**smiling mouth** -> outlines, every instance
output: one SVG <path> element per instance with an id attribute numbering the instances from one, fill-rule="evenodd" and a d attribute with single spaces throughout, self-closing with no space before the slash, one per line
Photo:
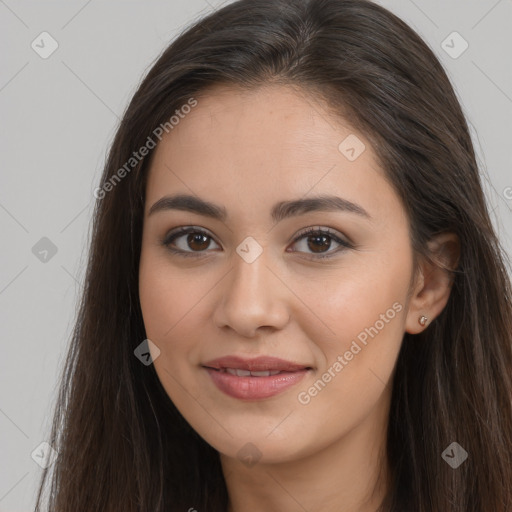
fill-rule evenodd
<path id="1" fill-rule="evenodd" d="M 213 370 L 219 372 L 223 373 L 227 373 L 234 376 L 241 377 L 267 377 L 282 374 L 292 374 L 298 372 L 296 371 L 310 370 L 310 367 L 306 367 L 299 370 L 292 371 L 276 370 L 248 371 L 250 370 L 231 368 L 216 368 L 205 366 L 205 368 Z"/>
<path id="2" fill-rule="evenodd" d="M 201 367 L 208 373 L 212 383 L 224 394 L 232 398 L 248 402 L 267 399 L 280 394 L 296 385 L 312 372 L 312 367 L 300 367 L 287 370 L 271 369 L 263 369 L 251 370 L 238 368 L 224 367 L 217 368 L 208 366 Z"/>
<path id="3" fill-rule="evenodd" d="M 260 372 L 288 372 L 290 373 L 312 368 L 308 365 L 271 356 L 266 356 L 262 355 L 254 358 L 248 358 L 244 356 L 236 355 L 228 355 L 202 363 L 203 367 L 209 368 L 220 371 L 227 371 L 232 374 L 240 376 L 268 376 L 265 374 L 260 374 Z M 250 372 L 248 373 L 237 373 L 235 372 Z"/>

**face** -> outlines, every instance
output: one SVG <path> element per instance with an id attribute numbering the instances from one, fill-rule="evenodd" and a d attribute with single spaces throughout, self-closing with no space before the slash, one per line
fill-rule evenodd
<path id="1" fill-rule="evenodd" d="M 256 457 L 263 462 L 288 461 L 316 453 L 370 423 L 380 430 L 386 418 L 393 370 L 403 337 L 412 272 L 412 254 L 408 220 L 397 195 L 385 178 L 369 141 L 306 94 L 284 86 L 271 85 L 250 91 L 217 87 L 197 99 L 197 105 L 173 127 L 156 148 L 147 183 L 139 280 L 141 306 L 148 340 L 154 344 L 154 367 L 164 388 L 185 419 L 210 444 L 226 457 Z M 192 200 L 161 202 L 162 198 L 180 195 L 192 196 Z"/>

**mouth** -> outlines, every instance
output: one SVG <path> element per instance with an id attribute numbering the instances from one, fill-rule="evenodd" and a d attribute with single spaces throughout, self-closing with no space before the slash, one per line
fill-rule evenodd
<path id="1" fill-rule="evenodd" d="M 310 366 L 272 357 L 260 357 L 253 359 L 246 359 L 235 356 L 229 356 L 205 363 L 202 367 L 206 370 L 219 390 L 232 397 L 243 400 L 258 400 L 274 396 L 295 385 L 314 369 Z"/>
<path id="2" fill-rule="evenodd" d="M 237 368 L 213 368 L 205 367 L 217 371 L 240 377 L 265 377 L 272 376 L 280 374 L 289 373 L 294 373 L 290 372 L 275 370 L 251 371 Z"/>

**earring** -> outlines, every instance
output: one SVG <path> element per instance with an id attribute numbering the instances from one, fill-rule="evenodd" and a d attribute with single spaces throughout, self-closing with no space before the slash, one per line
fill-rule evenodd
<path id="1" fill-rule="evenodd" d="M 419 321 L 420 325 L 425 326 L 428 320 L 428 318 L 427 317 L 422 315 L 419 319 Z"/>

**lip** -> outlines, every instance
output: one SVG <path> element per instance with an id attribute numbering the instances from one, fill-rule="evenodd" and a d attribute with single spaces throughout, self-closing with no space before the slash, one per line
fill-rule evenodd
<path id="1" fill-rule="evenodd" d="M 310 366 L 273 357 L 263 356 L 251 359 L 247 359 L 237 356 L 227 356 L 202 364 L 203 368 L 207 371 L 216 387 L 229 396 L 243 400 L 256 400 L 268 398 L 277 395 L 301 381 L 311 370 Z M 266 376 L 243 376 L 233 375 L 224 371 L 228 368 L 255 372 L 264 371 L 279 371 L 283 373 Z"/>
<path id="2" fill-rule="evenodd" d="M 203 366 L 217 369 L 230 368 L 234 368 L 251 371 L 279 371 L 294 372 L 300 370 L 311 368 L 309 365 L 305 364 L 296 363 L 278 358 L 267 356 L 261 356 L 249 359 L 238 356 L 226 356 L 204 363 Z"/>

